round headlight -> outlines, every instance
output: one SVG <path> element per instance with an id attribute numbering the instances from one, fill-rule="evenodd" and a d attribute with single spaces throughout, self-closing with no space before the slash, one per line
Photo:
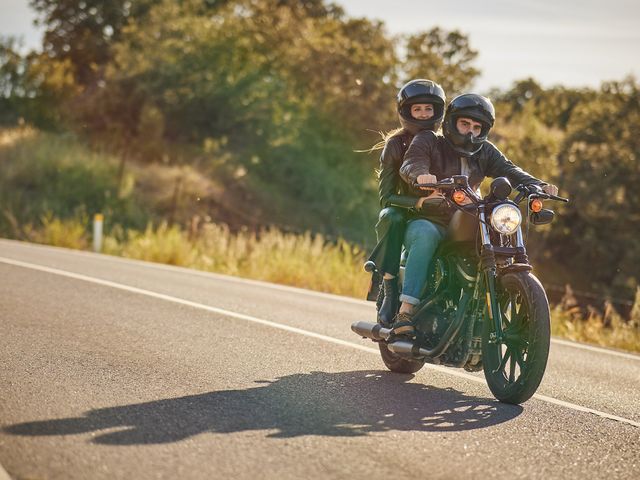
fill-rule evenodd
<path id="1" fill-rule="evenodd" d="M 520 210 L 515 206 L 511 204 L 505 203 L 494 208 L 491 215 L 491 224 L 494 229 L 500 233 L 506 235 L 510 235 L 516 232 L 521 223 L 522 219 Z"/>

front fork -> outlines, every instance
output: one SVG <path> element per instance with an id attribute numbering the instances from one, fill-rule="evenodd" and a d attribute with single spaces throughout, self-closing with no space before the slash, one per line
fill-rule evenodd
<path id="1" fill-rule="evenodd" d="M 479 208 L 479 223 L 482 242 L 481 263 L 485 282 L 486 292 L 486 300 L 489 320 L 494 322 L 494 333 L 490 334 L 489 342 L 499 344 L 503 343 L 502 315 L 496 292 L 497 267 L 494 250 L 491 242 L 489 228 L 486 219 L 485 208 L 483 204 Z"/>

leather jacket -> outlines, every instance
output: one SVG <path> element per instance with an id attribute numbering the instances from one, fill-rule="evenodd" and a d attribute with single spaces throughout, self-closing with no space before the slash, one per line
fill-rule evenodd
<path id="1" fill-rule="evenodd" d="M 403 161 L 404 156 L 413 138 L 412 134 L 403 129 L 386 141 L 385 145 L 380 158 L 379 183 L 379 196 L 380 204 L 382 208 L 393 206 L 405 209 L 414 208 L 416 201 L 416 197 L 407 191 L 406 185 L 402 180 L 399 171 Z"/>
<path id="2" fill-rule="evenodd" d="M 425 196 L 425 192 L 412 187 L 419 175 L 424 174 L 431 174 L 436 176 L 438 180 L 456 175 L 464 174 L 469 177 L 469 185 L 476 190 L 485 177 L 507 177 L 513 186 L 520 184 L 534 184 L 544 185 L 545 183 L 529 174 L 509 161 L 492 143 L 487 141 L 476 154 L 468 157 L 463 157 L 452 149 L 444 136 L 430 131 L 421 131 L 414 137 L 404 157 L 404 161 L 400 169 L 400 174 L 406 185 L 406 192 L 415 196 Z M 414 216 L 429 219 L 444 225 L 448 224 L 453 211 L 444 201 L 425 202 L 425 206 L 419 212 L 414 210 Z"/>

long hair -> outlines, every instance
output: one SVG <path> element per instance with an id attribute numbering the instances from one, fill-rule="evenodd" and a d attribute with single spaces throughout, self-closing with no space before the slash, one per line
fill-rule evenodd
<path id="1" fill-rule="evenodd" d="M 404 131 L 404 128 L 400 127 L 393 130 L 386 132 L 387 133 L 380 131 L 378 132 L 382 139 L 376 143 L 368 149 L 360 150 L 355 150 L 355 152 L 362 153 L 371 153 L 377 150 L 382 150 L 388 141 L 393 137 L 399 134 Z"/>
<path id="2" fill-rule="evenodd" d="M 390 139 L 406 131 L 403 127 L 400 127 L 387 132 L 378 132 L 382 138 L 382 139 L 368 149 L 359 151 L 362 152 L 370 153 L 378 150 L 382 150 Z M 381 170 L 377 168 L 374 171 L 376 179 L 380 179 Z"/>

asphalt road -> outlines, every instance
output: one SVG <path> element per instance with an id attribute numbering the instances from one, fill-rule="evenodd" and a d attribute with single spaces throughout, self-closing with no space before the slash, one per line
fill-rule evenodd
<path id="1" fill-rule="evenodd" d="M 415 375 L 397 375 L 386 371 L 372 342 L 359 338 L 348 328 L 354 320 L 374 320 L 374 307 L 366 302 L 269 284 L 98 255 L 0 240 L 0 480 L 7 474 L 12 479 L 280 478 L 483 478 L 640 478 L 640 356 L 552 340 L 549 366 L 536 396 L 520 407 L 494 401 L 480 374 L 469 374 L 459 369 L 426 366 Z"/>

